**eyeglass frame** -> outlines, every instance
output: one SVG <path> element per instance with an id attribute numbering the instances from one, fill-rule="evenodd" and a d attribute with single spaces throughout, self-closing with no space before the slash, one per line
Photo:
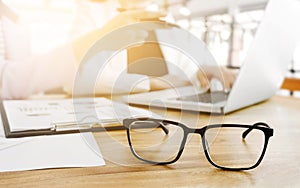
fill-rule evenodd
<path id="1" fill-rule="evenodd" d="M 274 131 L 268 124 L 261 122 L 256 123 L 252 125 L 240 124 L 218 124 L 208 125 L 201 128 L 191 128 L 181 123 L 169 120 L 156 119 L 152 118 L 128 118 L 123 120 L 123 125 L 126 129 L 128 144 L 129 142 L 130 149 L 134 156 L 140 160 L 151 164 L 162 165 L 166 165 L 171 164 L 179 160 L 183 152 L 187 139 L 188 135 L 193 133 L 201 135 L 202 145 L 206 157 L 209 162 L 214 166 L 223 170 L 239 171 L 244 170 L 248 170 L 256 168 L 261 162 L 266 152 L 267 146 L 269 142 L 269 138 L 274 135 Z M 231 127 L 244 128 L 248 128 L 242 135 L 242 139 L 245 139 L 248 134 L 254 129 L 262 130 L 265 136 L 265 140 L 262 152 L 260 156 L 255 164 L 249 167 L 237 168 L 233 168 L 225 167 L 215 164 L 211 158 L 208 151 L 209 147 L 206 143 L 205 134 L 206 131 L 213 128 L 220 128 L 223 127 Z M 145 159 L 144 159 L 137 154 L 132 145 L 130 133 L 130 125 L 136 121 L 151 121 L 156 122 L 163 131 L 168 135 L 168 130 L 165 126 L 165 124 L 169 124 L 178 126 L 182 128 L 184 132 L 183 139 L 182 139 L 179 151 L 174 159 L 170 161 L 164 162 L 157 162 Z"/>

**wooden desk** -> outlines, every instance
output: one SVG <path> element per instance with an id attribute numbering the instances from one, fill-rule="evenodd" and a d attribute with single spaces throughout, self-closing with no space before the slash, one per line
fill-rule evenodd
<path id="1" fill-rule="evenodd" d="M 266 102 L 228 115 L 224 117 L 224 122 L 229 123 L 253 123 L 259 121 L 264 121 L 271 125 L 275 131 L 274 135 L 270 140 L 266 155 L 262 163 L 255 170 L 237 172 L 225 171 L 217 169 L 208 163 L 204 156 L 199 139 L 195 137 L 198 145 L 194 145 L 192 140 L 179 161 L 173 165 L 165 166 L 129 167 L 116 165 L 108 161 L 106 166 L 90 168 L 54 169 L 4 173 L 0 173 L 0 187 L 105 187 L 208 187 L 300 187 L 300 149 L 299 145 L 300 141 L 300 99 L 276 96 Z M 201 119 L 208 119 L 209 115 L 200 115 Z M 169 112 L 176 117 L 176 111 Z M 193 116 L 199 114 L 190 114 Z"/>

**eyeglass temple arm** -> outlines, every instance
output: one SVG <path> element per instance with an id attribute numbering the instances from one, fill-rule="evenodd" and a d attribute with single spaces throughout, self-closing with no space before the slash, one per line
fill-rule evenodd
<path id="1" fill-rule="evenodd" d="M 245 131 L 243 132 L 242 137 L 244 140 L 246 137 L 254 128 L 259 127 L 265 127 L 270 128 L 269 125 L 265 124 L 267 123 L 260 122 L 258 123 L 256 123 L 251 127 Z"/>
<path id="2" fill-rule="evenodd" d="M 144 126 L 145 128 L 149 127 L 147 128 L 152 128 L 157 127 L 162 128 L 165 134 L 168 134 L 169 133 L 169 129 L 167 128 L 163 122 L 154 122 L 158 124 L 154 125 L 156 126 L 150 125 L 151 126 L 147 125 L 149 126 Z"/>
<path id="3" fill-rule="evenodd" d="M 160 122 L 159 125 L 160 128 L 162 128 L 166 135 L 167 134 L 169 133 L 169 129 L 163 124 L 165 123 Z"/>

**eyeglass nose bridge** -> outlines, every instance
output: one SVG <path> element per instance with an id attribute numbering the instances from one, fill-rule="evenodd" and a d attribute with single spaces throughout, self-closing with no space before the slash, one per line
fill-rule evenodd
<path id="1" fill-rule="evenodd" d="M 200 128 L 195 128 L 185 127 L 186 130 L 184 131 L 188 133 L 186 134 L 198 134 L 202 136 L 200 137 L 203 137 L 205 132 L 206 127 Z"/>
<path id="2" fill-rule="evenodd" d="M 201 140 L 200 140 L 202 144 L 202 148 L 201 146 L 200 149 L 204 149 L 204 151 L 208 150 L 208 144 L 205 138 L 205 133 L 206 127 L 200 128 L 193 128 L 188 127 L 184 128 L 186 129 L 185 131 L 187 135 L 185 135 L 186 137 L 191 134 L 195 134 L 199 135 Z"/>

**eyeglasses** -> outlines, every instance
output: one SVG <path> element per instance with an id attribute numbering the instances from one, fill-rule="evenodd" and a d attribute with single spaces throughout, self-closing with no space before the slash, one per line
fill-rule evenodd
<path id="1" fill-rule="evenodd" d="M 148 118 L 134 118 L 130 119 L 124 119 L 123 124 L 126 129 L 129 145 L 132 152 L 135 157 L 145 162 L 154 164 L 163 165 L 174 163 L 179 159 L 184 149 L 189 134 L 191 133 L 200 134 L 206 158 L 214 166 L 226 170 L 248 170 L 257 167 L 261 162 L 265 154 L 269 139 L 273 134 L 273 129 L 264 123 L 257 123 L 253 125 L 223 124 L 209 125 L 199 129 L 190 128 L 180 123 L 172 121 Z"/>

